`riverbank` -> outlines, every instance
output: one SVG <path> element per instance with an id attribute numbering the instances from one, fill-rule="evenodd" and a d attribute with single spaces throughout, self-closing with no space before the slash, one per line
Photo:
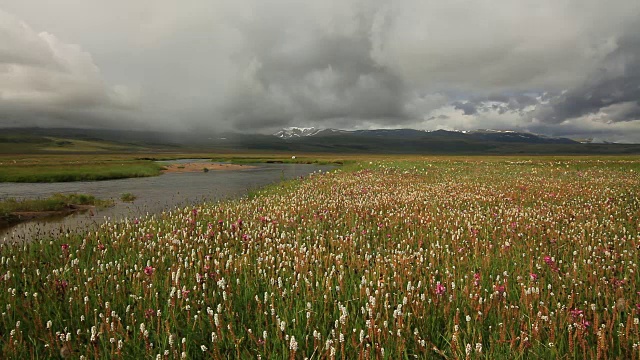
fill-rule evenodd
<path id="1" fill-rule="evenodd" d="M 57 216 L 25 222 L 0 230 L 0 244 L 3 240 L 9 242 L 39 239 L 53 233 L 93 229 L 104 219 L 121 220 L 125 218 L 139 218 L 151 214 L 156 214 L 189 204 L 196 204 L 204 202 L 213 202 L 250 195 L 258 189 L 288 179 L 296 179 L 320 171 L 324 172 L 334 169 L 334 166 L 273 164 L 262 164 L 249 167 L 245 165 L 231 172 L 227 170 L 204 172 L 200 169 L 194 172 L 183 172 L 167 173 L 161 176 L 88 182 L 28 183 L 0 183 L 0 198 L 32 199 L 47 198 L 57 193 L 78 193 L 91 194 L 100 199 L 115 199 L 114 207 L 92 209 L 92 212 L 77 212 L 65 217 Z M 123 195 L 129 193 L 135 197 L 132 202 L 124 202 Z M 192 158 L 181 163 L 199 162 Z M 200 164 L 212 164 L 209 160 L 204 160 Z"/>
<path id="2" fill-rule="evenodd" d="M 0 201 L 0 228 L 10 226 L 27 221 L 55 216 L 65 216 L 76 212 L 89 211 L 97 207 L 102 208 L 113 206 L 114 202 L 110 200 L 102 200 L 90 195 L 80 194 L 57 194 L 45 199 L 27 199 L 23 200 L 9 199 Z"/>
<path id="3" fill-rule="evenodd" d="M 0 154 L 0 182 L 33 183 L 73 182 L 84 181 L 97 181 L 158 176 L 165 173 L 180 172 L 202 172 L 212 170 L 229 170 L 248 169 L 253 168 L 248 165 L 252 163 L 273 164 L 294 164 L 339 165 L 353 162 L 355 158 L 351 157 L 341 157 L 329 154 L 307 155 L 275 154 L 203 154 L 199 153 L 141 154 L 49 154 L 45 155 L 35 154 Z M 200 160 L 177 164 L 173 164 L 168 161 L 177 161 L 182 159 Z"/>
<path id="4" fill-rule="evenodd" d="M 0 228 L 11 226 L 24 222 L 51 217 L 60 216 L 67 216 L 77 212 L 90 211 L 96 207 L 92 205 L 70 205 L 64 209 L 53 211 L 28 211 L 14 212 L 4 216 L 0 216 Z"/>
<path id="5" fill-rule="evenodd" d="M 256 168 L 253 166 L 234 164 L 208 163 L 200 162 L 194 162 L 190 163 L 181 163 L 171 164 L 165 165 L 163 170 L 160 172 L 165 173 L 173 173 L 196 172 L 205 172 L 213 170 L 220 170 L 224 171 L 237 170 L 251 169 Z"/>

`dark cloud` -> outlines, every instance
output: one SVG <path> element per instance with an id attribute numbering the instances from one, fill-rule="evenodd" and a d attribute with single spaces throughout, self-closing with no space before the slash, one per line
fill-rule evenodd
<path id="1" fill-rule="evenodd" d="M 37 32 L 14 16 L 0 10 L 0 124 L 18 126 L 22 125 L 77 126 L 125 126 L 131 123 L 130 114 L 125 114 L 136 105 L 135 95 L 123 87 L 105 85 L 100 71 L 93 61 L 91 55 L 82 50 L 80 46 L 64 43 L 55 36 L 45 32 Z"/>
<path id="2" fill-rule="evenodd" d="M 640 120 L 640 26 L 634 26 L 637 32 L 624 35 L 617 43 L 617 49 L 607 57 L 601 67 L 582 84 L 569 90 L 554 98 L 547 104 L 539 106 L 535 114 L 537 119 L 546 123 L 560 123 L 569 119 L 602 112 L 607 115 L 603 120 L 612 122 Z"/>
<path id="3" fill-rule="evenodd" d="M 473 102 L 462 102 L 458 101 L 453 103 L 452 104 L 456 110 L 462 110 L 464 115 L 472 115 L 477 113 L 476 104 Z"/>
<path id="4" fill-rule="evenodd" d="M 485 112 L 493 110 L 502 113 L 509 111 L 514 112 L 521 112 L 529 106 L 537 105 L 539 102 L 540 95 L 533 95 L 529 93 L 518 93 L 514 94 L 493 94 L 486 97 L 477 97 L 465 102 L 466 103 L 456 102 L 452 104 L 457 109 L 465 110 L 465 115 L 469 115 L 477 113 L 478 111 Z"/>
<path id="5" fill-rule="evenodd" d="M 429 121 L 436 120 L 445 120 L 449 119 L 449 116 L 443 114 L 436 116 L 432 116 L 427 119 Z"/>
<path id="6" fill-rule="evenodd" d="M 285 26 L 276 30 L 263 23 L 261 27 L 249 27 L 244 35 L 248 40 L 245 57 L 250 59 L 249 70 L 245 83 L 224 107 L 222 113 L 225 119 L 230 119 L 238 129 L 284 126 L 303 121 L 319 124 L 338 121 L 342 119 L 361 120 L 377 120 L 381 123 L 389 122 L 396 124 L 407 118 L 405 107 L 408 94 L 403 80 L 384 65 L 378 64 L 372 57 L 373 45 L 370 38 L 370 32 L 373 25 L 373 17 L 362 14 L 353 20 L 353 31 L 333 33 L 324 29 L 312 29 L 299 35 L 303 39 L 294 45 L 281 43 L 289 29 Z"/>
<path id="7" fill-rule="evenodd" d="M 523 129 L 536 125 L 548 133 L 569 123 L 591 132 L 600 130 L 632 132 L 640 141 L 640 130 L 617 125 L 639 119 L 640 11 L 637 0 L 582 0 L 521 2 L 509 0 L 480 0 L 472 2 L 435 2 L 412 0 L 346 0 L 337 2 L 285 0 L 189 1 L 72 0 L 43 2 L 4 0 L 0 12 L 0 126 L 19 123 L 26 125 L 128 127 L 132 124 L 160 129 L 231 130 L 268 132 L 290 125 L 351 128 L 385 127 L 447 128 L 465 130 L 480 128 Z"/>

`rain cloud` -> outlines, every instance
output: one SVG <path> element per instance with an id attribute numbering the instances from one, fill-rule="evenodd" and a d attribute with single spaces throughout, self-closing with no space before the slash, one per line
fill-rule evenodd
<path id="1" fill-rule="evenodd" d="M 640 3 L 634 0 L 506 1 L 443 2 L 362 0 L 320 1 L 269 0 L 209 1 L 126 1 L 70 0 L 63 2 L 30 2 L 7 0 L 0 7 L 0 126 L 49 126 L 175 129 L 205 131 L 223 130 L 267 133 L 286 126 L 309 126 L 346 128 L 400 127 L 460 129 L 493 128 L 591 135 L 598 130 L 612 138 L 640 141 L 640 10 Z"/>

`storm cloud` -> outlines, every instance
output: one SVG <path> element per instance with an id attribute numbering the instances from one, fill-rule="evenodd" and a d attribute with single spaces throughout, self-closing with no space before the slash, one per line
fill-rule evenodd
<path id="1" fill-rule="evenodd" d="M 267 132 L 292 125 L 346 128 L 399 127 L 460 129 L 495 128 L 591 135 L 597 130 L 610 137 L 640 142 L 640 3 L 634 0 L 506 1 L 485 0 L 456 2 L 357 0 L 330 1 L 260 0 L 128 1 L 68 0 L 57 2 L 31 2 L 7 0 L 0 7 L 0 126 L 55 126 L 130 127 Z"/>
<path id="2" fill-rule="evenodd" d="M 135 106 L 135 97 L 123 87 L 105 85 L 99 69 L 95 64 L 90 54 L 82 50 L 79 46 L 67 44 L 59 40 L 55 35 L 45 32 L 37 33 L 25 23 L 5 12 L 0 11 L 0 110 L 0 114 L 7 124 L 20 124 L 21 118 L 26 118 L 35 123 L 66 125 L 72 125 L 80 118 L 108 121 L 113 120 L 109 113 L 117 114 Z M 115 116 L 116 121 L 120 116 Z M 88 121 L 85 125 L 91 125 Z"/>
<path id="3" fill-rule="evenodd" d="M 607 56 L 600 67 L 586 79 L 584 83 L 569 89 L 546 104 L 536 109 L 535 116 L 543 122 L 550 123 L 560 123 L 568 119 L 594 114 L 600 114 L 602 119 L 609 122 L 628 121 L 634 121 L 640 119 L 640 32 L 624 34 L 617 42 L 615 50 Z"/>

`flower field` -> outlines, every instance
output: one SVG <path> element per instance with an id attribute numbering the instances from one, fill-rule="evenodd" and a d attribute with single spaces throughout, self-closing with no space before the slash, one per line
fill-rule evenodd
<path id="1" fill-rule="evenodd" d="M 0 247 L 0 359 L 56 358 L 115 359 L 228 359 L 499 359 L 503 358 L 640 359 L 640 187 L 640 160 L 580 158 L 519 160 L 503 158 L 441 159 L 418 161 L 376 161 L 271 186 L 247 198 L 213 204 L 205 204 L 120 223 L 105 223 L 95 232 Z"/>

